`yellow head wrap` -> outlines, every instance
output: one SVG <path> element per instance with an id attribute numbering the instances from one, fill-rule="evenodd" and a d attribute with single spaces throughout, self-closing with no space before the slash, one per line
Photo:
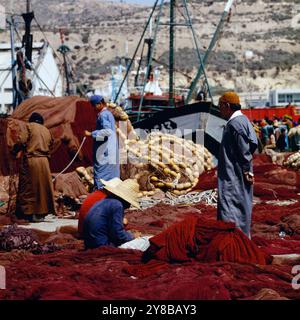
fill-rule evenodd
<path id="1" fill-rule="evenodd" d="M 219 100 L 221 102 L 226 102 L 232 104 L 240 104 L 240 100 L 238 95 L 234 92 L 232 92 L 228 91 L 230 92 L 225 92 L 221 97 Z"/>

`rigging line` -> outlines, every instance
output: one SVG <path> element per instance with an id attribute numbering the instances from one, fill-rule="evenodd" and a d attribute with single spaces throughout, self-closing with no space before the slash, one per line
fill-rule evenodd
<path id="1" fill-rule="evenodd" d="M 73 163 L 77 157 L 83 146 L 87 138 L 88 137 L 84 137 L 76 153 L 73 158 L 67 166 L 59 173 L 52 179 L 52 183 L 53 182 L 69 168 Z"/>
<path id="2" fill-rule="evenodd" d="M 32 69 L 34 73 L 38 79 L 46 88 L 53 97 L 55 97 L 55 95 L 47 85 L 40 77 L 34 68 L 31 66 Z"/>
<path id="3" fill-rule="evenodd" d="M 43 68 L 47 74 L 50 79 L 54 80 L 53 75 L 53 73 L 49 72 L 44 63 L 43 62 L 38 66 L 39 67 L 35 69 L 38 70 L 42 68 L 43 66 Z"/>
<path id="4" fill-rule="evenodd" d="M 228 16 L 224 22 L 222 29 L 219 33 L 216 40 L 214 47 L 216 48 L 216 52 L 221 45 L 220 43 L 223 42 L 224 38 L 223 37 L 225 30 L 229 25 L 231 21 L 230 22 L 231 17 L 231 15 L 229 18 Z M 212 58 L 213 54 L 211 56 L 210 54 L 206 60 L 206 66 Z"/>
<path id="5" fill-rule="evenodd" d="M 203 59 L 201 55 L 197 39 L 197 36 L 192 25 L 191 18 L 188 9 L 187 4 L 187 0 L 183 0 L 185 5 L 185 8 L 188 19 L 192 33 L 193 38 L 195 43 L 195 45 L 197 52 L 198 57 L 200 62 L 200 66 L 201 66 L 205 81 L 205 82 L 207 85 L 209 95 L 211 99 L 212 105 L 213 103 L 213 98 L 208 81 L 207 75 L 204 64 Z"/>
<path id="6" fill-rule="evenodd" d="M 30 65 L 35 75 L 39 80 L 46 88 L 53 97 L 55 97 L 55 95 L 49 88 L 46 84 L 39 76 L 37 72 L 33 66 L 32 64 Z M 16 31 L 17 36 L 21 42 L 22 42 L 22 41 L 17 29 L 15 28 L 17 27 L 14 27 L 15 33 Z"/>
<path id="7" fill-rule="evenodd" d="M 8 72 L 0 86 L 0 89 L 2 89 L 2 87 L 9 76 L 10 74 L 10 72 Z M 6 71 L 12 71 L 10 70 L 12 69 L 8 70 Z"/>
<path id="8" fill-rule="evenodd" d="M 141 112 L 144 99 L 145 90 L 147 82 L 147 78 L 149 74 L 150 70 L 150 67 L 152 63 L 153 53 L 156 45 L 158 30 L 159 32 L 160 21 L 162 14 L 164 2 L 164 0 L 161 0 L 161 2 L 159 6 L 159 10 L 158 14 L 156 18 L 157 19 L 156 24 L 153 40 L 153 41 L 150 52 L 150 56 L 147 67 L 146 77 L 145 77 L 142 91 L 140 100 L 138 112 L 138 116 L 137 121 L 141 120 L 140 119 Z M 158 2 L 158 0 L 157 0 L 155 4 L 155 6 L 152 13 L 154 13 L 154 11 Z"/>
<path id="9" fill-rule="evenodd" d="M 187 78 L 191 80 L 192 80 L 192 77 L 187 74 L 184 72 L 176 68 L 174 68 L 174 72 L 175 71 L 181 74 Z M 168 67 L 170 66 L 166 63 L 155 58 L 153 58 L 153 61 L 166 67 Z"/>
<path id="10" fill-rule="evenodd" d="M 53 91 L 54 93 L 56 91 L 59 81 L 60 77 L 60 73 L 59 73 L 54 86 Z"/>
<path id="11" fill-rule="evenodd" d="M 0 73 L 1 71 L 0 76 L 3 72 L 10 71 L 12 70 L 12 67 L 11 67 L 4 69 L 0 69 Z"/>
<path id="12" fill-rule="evenodd" d="M 35 16 L 34 19 L 38 27 L 46 40 L 53 51 L 54 55 L 60 62 L 60 63 L 64 63 L 63 62 L 56 52 L 56 51 L 51 44 L 48 39 L 46 35 L 41 26 L 37 20 Z"/>
<path id="13" fill-rule="evenodd" d="M 132 58 L 128 67 L 127 68 L 126 73 L 119 88 L 118 92 L 114 100 L 114 102 L 116 102 L 123 87 L 124 83 L 126 80 L 131 68 L 139 49 L 141 43 L 144 38 L 146 31 L 150 23 L 152 17 L 154 13 L 157 6 L 157 4 L 159 0 L 155 0 L 155 2 L 150 15 L 147 22 L 146 26 L 144 28 L 142 35 L 136 48 Z"/>
<path id="14" fill-rule="evenodd" d="M 14 26 L 14 30 L 18 38 L 21 43 L 22 46 L 22 39 L 20 35 L 18 30 L 17 29 L 15 25 Z"/>
<path id="15" fill-rule="evenodd" d="M 38 70 L 43 67 L 45 71 L 51 80 L 52 78 L 53 80 L 52 73 L 53 72 L 49 72 L 45 65 L 45 63 L 43 63 L 45 60 L 46 51 L 44 51 L 44 52 L 40 54 L 38 61 L 35 65 L 35 69 Z M 46 48 L 45 48 L 46 50 L 48 49 Z"/>
<path id="16" fill-rule="evenodd" d="M 186 22 L 187 18 L 181 10 L 181 7 L 177 4 L 175 4 L 175 6 L 177 9 L 177 10 L 181 15 L 184 19 Z"/>

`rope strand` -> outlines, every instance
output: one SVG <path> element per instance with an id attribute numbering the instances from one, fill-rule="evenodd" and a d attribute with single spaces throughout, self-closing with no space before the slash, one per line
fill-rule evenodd
<path id="1" fill-rule="evenodd" d="M 68 169 L 73 163 L 81 150 L 83 146 L 85 141 L 86 141 L 86 137 L 84 137 L 75 155 L 71 161 L 67 166 L 68 167 L 66 167 L 52 179 L 52 183 L 53 182 Z"/>

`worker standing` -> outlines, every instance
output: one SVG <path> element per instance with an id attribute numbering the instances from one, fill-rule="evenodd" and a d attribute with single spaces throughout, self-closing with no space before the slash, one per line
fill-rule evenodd
<path id="1" fill-rule="evenodd" d="M 44 125 L 44 118 L 38 113 L 33 113 L 30 117 L 26 129 L 21 133 L 19 141 L 14 147 L 15 153 L 22 154 L 19 175 L 19 185 L 17 197 L 17 204 L 16 215 L 21 218 L 34 222 L 39 222 L 43 221 L 46 215 L 55 213 L 54 200 L 54 194 L 49 163 L 50 152 L 53 144 L 53 139 L 51 133 Z"/>
<path id="2" fill-rule="evenodd" d="M 102 189 L 103 185 L 100 179 L 109 180 L 120 177 L 119 154 L 117 137 L 114 117 L 108 109 L 105 101 L 103 97 L 99 95 L 95 95 L 90 98 L 90 102 L 99 112 L 96 124 L 96 130 L 92 132 L 86 130 L 84 135 L 90 136 L 94 139 L 93 148 L 94 177 L 94 184 L 96 189 Z"/>
<path id="3" fill-rule="evenodd" d="M 234 92 L 227 92 L 219 99 L 219 104 L 221 116 L 227 121 L 223 134 L 220 149 L 218 165 L 218 204 L 217 215 L 218 219 L 227 222 L 234 222 L 250 239 L 251 218 L 252 212 L 253 190 L 253 184 L 254 180 L 252 158 L 258 144 L 257 138 L 253 127 L 246 116 L 242 115 L 239 96 Z"/>

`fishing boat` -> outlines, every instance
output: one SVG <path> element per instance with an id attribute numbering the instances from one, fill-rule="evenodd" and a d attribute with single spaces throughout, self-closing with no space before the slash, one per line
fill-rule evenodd
<path id="1" fill-rule="evenodd" d="M 13 15 L 7 16 L 6 23 L 9 27 L 10 35 L 10 44 L 0 44 L 0 113 L 6 116 L 16 109 L 23 101 L 35 96 L 46 96 L 59 97 L 65 95 L 71 95 L 75 93 L 73 83 L 72 72 L 68 58 L 68 52 L 71 50 L 65 45 L 64 40 L 63 31 L 60 32 L 61 40 L 61 44 L 57 51 L 61 53 L 62 59 L 56 54 L 54 49 L 47 40 L 45 34 L 37 20 L 33 11 L 29 0 L 26 0 L 26 12 L 21 15 Z M 44 35 L 45 39 L 39 42 L 34 42 L 31 30 L 32 21 L 37 26 Z M 22 38 L 17 27 L 17 26 L 24 23 L 24 33 Z"/>
<path id="2" fill-rule="evenodd" d="M 155 129 L 164 131 L 170 133 L 190 131 L 189 137 L 195 139 L 200 135 L 197 141 L 206 145 L 212 153 L 217 154 L 218 146 L 221 139 L 220 135 L 221 129 L 225 122 L 220 116 L 218 109 L 214 104 L 212 95 L 205 70 L 205 65 L 217 41 L 221 31 L 230 14 L 230 10 L 234 0 L 228 0 L 216 30 L 208 48 L 203 56 L 200 52 L 200 48 L 189 11 L 187 1 L 172 0 L 167 2 L 163 0 L 156 0 L 155 2 L 133 56 L 127 68 L 126 73 L 113 102 L 118 102 L 119 94 L 122 90 L 122 86 L 127 80 L 132 67 L 142 43 L 144 43 L 142 54 L 146 44 L 148 47 L 146 66 L 142 84 L 139 83 L 139 72 L 142 68 L 142 56 L 140 59 L 138 70 L 135 80 L 135 92 L 130 94 L 127 100 L 126 106 L 126 110 L 129 115 L 135 129 L 151 130 Z M 199 69 L 189 88 L 184 92 L 180 92 L 175 85 L 175 27 L 185 27 L 190 29 L 192 36 L 196 54 L 199 60 Z M 169 76 L 168 90 L 157 93 L 149 91 L 149 87 L 157 88 L 157 75 L 155 78 L 155 71 L 154 62 L 158 62 L 154 56 L 154 49 L 157 42 L 158 32 L 161 26 L 167 26 L 169 29 L 169 62 L 168 66 Z M 201 77 L 203 82 L 201 87 L 206 89 L 198 92 L 196 100 L 192 103 L 191 102 Z M 169 8 L 169 20 L 162 19 L 163 13 L 163 8 Z M 180 6 L 181 21 L 177 21 L 176 11 Z M 152 37 L 152 20 L 154 19 L 156 23 L 154 30 L 154 34 Z M 144 38 L 148 28 L 150 28 L 150 37 Z"/>

